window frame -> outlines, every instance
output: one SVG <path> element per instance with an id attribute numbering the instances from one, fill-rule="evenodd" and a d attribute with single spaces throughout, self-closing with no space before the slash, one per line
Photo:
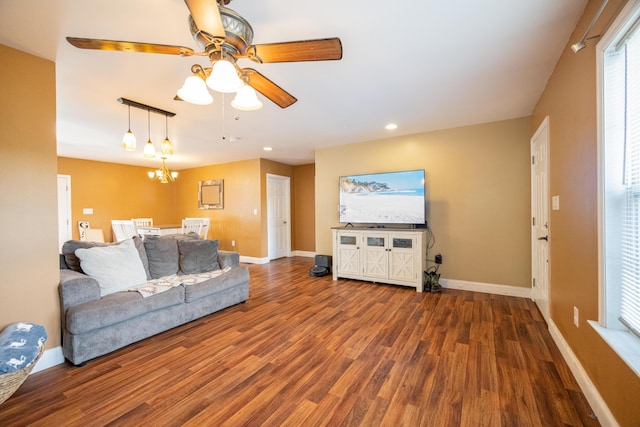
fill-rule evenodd
<path id="1" fill-rule="evenodd" d="M 640 17 L 640 0 L 630 0 L 603 36 L 596 47 L 597 113 L 598 211 L 598 294 L 599 298 L 598 311 L 598 321 L 587 321 L 638 376 L 640 376 L 640 338 L 630 332 L 618 319 L 620 312 L 620 285 L 607 285 L 607 281 L 620 282 L 616 278 L 616 268 L 607 269 L 607 256 L 615 258 L 616 244 L 615 238 L 606 234 L 607 225 L 606 208 L 611 199 L 605 196 L 611 192 L 619 192 L 619 188 L 605 188 L 607 171 L 609 167 L 621 168 L 622 159 L 617 159 L 618 165 L 613 165 L 610 159 L 612 151 L 616 151 L 612 157 L 618 156 L 620 152 L 620 146 L 606 146 L 604 119 L 605 99 L 604 92 L 605 71 L 607 51 L 615 46 Z"/>

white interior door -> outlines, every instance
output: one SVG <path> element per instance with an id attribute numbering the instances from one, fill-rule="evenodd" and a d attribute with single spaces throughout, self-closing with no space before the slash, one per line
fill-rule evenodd
<path id="1" fill-rule="evenodd" d="M 531 166 L 532 232 L 532 297 L 545 319 L 549 321 L 549 185 L 548 179 L 549 173 L 549 119 L 547 116 L 531 139 L 531 148 L 532 162 Z"/>
<path id="2" fill-rule="evenodd" d="M 72 222 L 71 211 L 71 175 L 57 175 L 57 182 L 58 219 L 59 241 L 59 248 L 60 252 L 64 242 L 72 238 L 72 230 L 71 226 Z"/>
<path id="3" fill-rule="evenodd" d="M 268 248 L 270 260 L 288 256 L 290 249 L 290 178 L 288 177 L 267 174 L 267 206 L 268 228 Z"/>

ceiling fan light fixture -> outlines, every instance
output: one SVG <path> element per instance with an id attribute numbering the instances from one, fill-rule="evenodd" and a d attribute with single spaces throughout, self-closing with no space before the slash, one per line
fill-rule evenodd
<path id="1" fill-rule="evenodd" d="M 238 110 L 247 111 L 254 111 L 262 108 L 263 104 L 258 98 L 255 90 L 251 86 L 244 84 L 237 92 L 235 97 L 231 104 L 232 107 Z"/>
<path id="2" fill-rule="evenodd" d="M 198 105 L 207 105 L 213 103 L 213 98 L 207 89 L 205 82 L 200 77 L 192 75 L 186 78 L 185 82 L 181 88 L 177 91 L 177 95 L 183 100 L 190 103 Z"/>
<path id="3" fill-rule="evenodd" d="M 206 85 L 210 88 L 218 92 L 227 93 L 237 92 L 242 87 L 243 83 L 238 74 L 235 68 L 231 62 L 224 60 L 214 62 L 210 76 L 206 79 Z"/>

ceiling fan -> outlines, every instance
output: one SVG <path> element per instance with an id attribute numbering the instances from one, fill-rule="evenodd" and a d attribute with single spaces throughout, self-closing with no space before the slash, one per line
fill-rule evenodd
<path id="1" fill-rule="evenodd" d="M 167 54 L 183 56 L 208 56 L 212 66 L 204 68 L 198 64 L 193 65 L 191 70 L 196 78 L 191 80 L 201 86 L 198 90 L 204 90 L 209 98 L 204 82 L 215 90 L 223 92 L 236 92 L 240 87 L 249 86 L 282 108 L 286 108 L 296 102 L 296 98 L 253 68 L 241 68 L 236 64 L 237 59 L 245 58 L 260 63 L 292 62 L 338 60 L 342 59 L 342 45 L 339 38 L 330 38 L 263 44 L 253 44 L 253 30 L 250 24 L 236 12 L 226 7 L 231 0 L 184 0 L 190 12 L 188 20 L 191 33 L 202 52 L 197 52 L 189 47 L 125 41 L 67 37 L 67 41 L 77 48 L 103 50 Z M 216 87 L 217 63 L 227 67 L 227 73 L 230 65 L 235 72 L 230 78 L 235 78 L 234 82 L 225 87 Z M 199 104 L 210 103 L 201 100 L 202 92 L 196 97 L 191 99 L 179 91 L 178 99 L 182 99 Z"/>

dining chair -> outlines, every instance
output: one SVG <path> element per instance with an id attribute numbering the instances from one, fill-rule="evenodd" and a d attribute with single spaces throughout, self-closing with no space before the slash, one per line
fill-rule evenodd
<path id="1" fill-rule="evenodd" d="M 192 221 L 192 220 L 196 220 L 201 222 L 203 226 L 200 235 L 201 239 L 206 239 L 208 236 L 208 231 L 210 227 L 210 219 L 208 218 L 185 218 L 185 220 Z"/>
<path id="2" fill-rule="evenodd" d="M 112 220 L 113 239 L 117 242 L 122 241 L 135 236 L 138 235 L 137 229 L 135 224 L 133 220 Z"/>
<path id="3" fill-rule="evenodd" d="M 200 219 L 194 218 L 186 218 L 182 220 L 182 234 L 186 234 L 192 232 L 196 232 L 202 238 L 203 227 L 204 227 L 203 223 Z"/>
<path id="4" fill-rule="evenodd" d="M 132 218 L 132 221 L 135 223 L 136 227 L 152 227 L 153 225 L 153 218 Z"/>

